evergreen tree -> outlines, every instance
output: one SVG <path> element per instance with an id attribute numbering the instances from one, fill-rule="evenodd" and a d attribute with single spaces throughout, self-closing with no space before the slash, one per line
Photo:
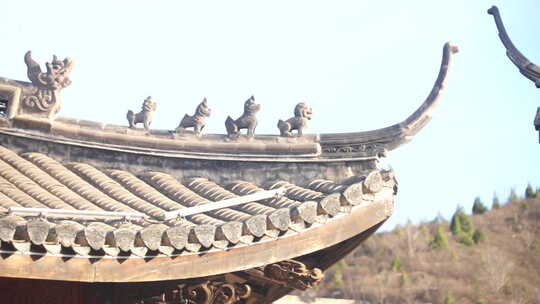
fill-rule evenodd
<path id="1" fill-rule="evenodd" d="M 469 216 L 462 212 L 460 215 L 460 220 L 461 228 L 462 232 L 469 235 L 471 237 L 474 231 L 474 227 L 472 222 Z"/>
<path id="2" fill-rule="evenodd" d="M 448 248 L 449 247 L 447 239 L 442 226 L 438 224 L 437 229 L 437 231 L 433 239 L 430 243 L 430 247 L 434 249 L 439 249 L 443 250 Z"/>
<path id="3" fill-rule="evenodd" d="M 475 243 L 471 235 L 472 234 L 462 233 L 463 234 L 459 235 L 459 239 L 458 241 L 463 244 L 467 246 L 471 246 L 475 244 Z"/>
<path id="4" fill-rule="evenodd" d="M 460 207 L 458 207 L 452 217 L 450 225 L 450 230 L 451 230 L 453 235 L 458 235 L 462 232 L 461 223 L 461 218 L 460 214 L 463 213 L 462 208 Z"/>
<path id="5" fill-rule="evenodd" d="M 476 230 L 473 234 L 472 238 L 475 244 L 479 244 L 480 242 L 484 241 L 485 237 L 484 233 L 480 230 Z"/>
<path id="6" fill-rule="evenodd" d="M 410 282 L 409 276 L 408 275 L 406 271 L 402 271 L 402 275 L 400 279 L 400 286 L 403 287 L 409 284 Z"/>
<path id="7" fill-rule="evenodd" d="M 535 193 L 530 183 L 528 183 L 528 184 L 525 191 L 525 198 L 531 199 L 535 197 Z"/>
<path id="8" fill-rule="evenodd" d="M 435 218 L 429 223 L 434 224 L 438 224 L 445 221 L 445 219 L 441 213 L 439 212 Z"/>
<path id="9" fill-rule="evenodd" d="M 403 229 L 400 224 L 399 226 L 399 224 L 395 226 L 394 231 L 393 231 L 395 235 L 399 238 L 401 238 L 403 235 L 404 234 Z"/>
<path id="10" fill-rule="evenodd" d="M 342 259 L 335 265 L 334 270 L 332 284 L 333 282 L 334 287 L 338 288 L 342 288 L 344 284 L 343 277 L 343 272 L 347 265 L 344 259 Z"/>
<path id="11" fill-rule="evenodd" d="M 495 209 L 501 208 L 500 207 L 500 203 L 496 193 L 494 193 L 492 204 L 492 210 Z"/>
<path id="12" fill-rule="evenodd" d="M 450 293 L 448 293 L 445 297 L 443 301 L 444 304 L 455 304 L 455 301 L 453 295 Z"/>
<path id="13" fill-rule="evenodd" d="M 402 264 L 399 256 L 396 256 L 392 262 L 391 265 L 391 270 L 394 272 L 402 271 L 403 269 L 403 264 Z"/>
<path id="14" fill-rule="evenodd" d="M 482 214 L 486 212 L 487 210 L 487 209 L 483 203 L 481 201 L 479 197 L 476 197 L 472 208 L 472 213 L 475 214 Z"/>
<path id="15" fill-rule="evenodd" d="M 458 207 L 452 218 L 451 224 L 450 228 L 453 234 L 457 237 L 459 242 L 467 246 L 472 246 L 474 243 L 472 236 L 473 236 L 474 228 L 473 224 L 469 216 L 466 215 L 461 207 Z"/>
<path id="16" fill-rule="evenodd" d="M 514 202 L 518 201 L 519 198 L 518 197 L 516 193 L 514 188 L 511 188 L 511 191 L 509 197 L 509 202 Z"/>

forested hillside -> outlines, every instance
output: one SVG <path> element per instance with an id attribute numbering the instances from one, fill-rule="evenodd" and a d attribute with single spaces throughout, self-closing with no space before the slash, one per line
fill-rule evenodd
<path id="1" fill-rule="evenodd" d="M 305 295 L 356 299 L 358 303 L 481 303 L 540 303 L 540 191 L 533 191 L 529 185 L 522 199 L 513 192 L 507 203 L 502 204 L 495 198 L 490 211 L 479 199 L 475 200 L 473 210 L 463 210 L 459 206 L 451 220 L 438 218 L 427 224 L 398 226 L 391 232 L 379 233 L 370 238 L 347 257 L 326 273 L 325 281 L 317 288 Z"/>

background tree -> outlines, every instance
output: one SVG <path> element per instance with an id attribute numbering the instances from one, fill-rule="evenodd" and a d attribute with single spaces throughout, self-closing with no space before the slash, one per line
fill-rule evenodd
<path id="1" fill-rule="evenodd" d="M 472 238 L 475 244 L 479 244 L 481 242 L 485 240 L 485 236 L 483 232 L 481 230 L 477 230 L 473 233 Z"/>
<path id="2" fill-rule="evenodd" d="M 530 183 L 528 183 L 528 184 L 525 191 L 525 198 L 531 199 L 534 198 L 536 193 L 534 191 Z"/>
<path id="3" fill-rule="evenodd" d="M 396 256 L 392 262 L 391 265 L 391 270 L 394 272 L 402 271 L 403 269 L 403 265 L 399 256 Z"/>
<path id="4" fill-rule="evenodd" d="M 459 215 L 463 213 L 461 205 L 460 207 L 459 205 L 451 219 L 450 228 L 451 231 L 453 235 L 458 235 L 462 232 L 461 223 L 461 216 Z"/>
<path id="5" fill-rule="evenodd" d="M 508 200 L 510 202 L 514 202 L 518 201 L 519 198 L 518 197 L 516 193 L 514 188 L 511 188 L 510 194 Z"/>
<path id="6" fill-rule="evenodd" d="M 467 234 L 472 236 L 472 234 L 474 231 L 474 227 L 472 222 L 469 216 L 464 213 L 465 212 L 460 212 L 458 215 L 460 219 L 461 229 L 463 233 Z"/>
<path id="7" fill-rule="evenodd" d="M 448 293 L 445 297 L 443 301 L 444 304 L 455 304 L 455 300 L 452 294 L 450 293 Z"/>
<path id="8" fill-rule="evenodd" d="M 458 207 L 452 218 L 450 228 L 453 234 L 457 237 L 459 242 L 467 246 L 471 246 L 474 245 L 473 235 L 474 231 L 474 227 L 470 217 L 465 214 L 462 207 Z"/>
<path id="9" fill-rule="evenodd" d="M 482 214 L 486 212 L 487 210 L 486 206 L 481 202 L 480 197 L 476 197 L 473 204 L 472 211 L 473 214 Z M 532 187 L 531 190 L 532 192 Z"/>
<path id="10" fill-rule="evenodd" d="M 430 247 L 434 249 L 439 249 L 443 250 L 448 248 L 449 247 L 447 238 L 446 237 L 445 233 L 442 226 L 438 224 L 436 233 L 433 239 L 430 243 Z"/>
<path id="11" fill-rule="evenodd" d="M 500 202 L 496 193 L 495 191 L 494 193 L 492 203 L 492 210 L 495 209 L 501 208 L 500 207 Z"/>

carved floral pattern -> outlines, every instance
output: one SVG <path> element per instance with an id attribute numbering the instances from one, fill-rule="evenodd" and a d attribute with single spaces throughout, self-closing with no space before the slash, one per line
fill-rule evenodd
<path id="1" fill-rule="evenodd" d="M 355 144 L 351 145 L 330 145 L 322 147 L 322 151 L 326 153 L 356 153 L 360 152 L 371 153 L 380 152 L 384 151 L 384 147 L 379 144 Z"/>

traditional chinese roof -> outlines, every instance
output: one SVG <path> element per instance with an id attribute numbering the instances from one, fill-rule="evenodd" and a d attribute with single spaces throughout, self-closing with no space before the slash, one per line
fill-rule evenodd
<path id="1" fill-rule="evenodd" d="M 245 181 L 234 180 L 220 185 L 205 178 L 197 177 L 180 180 L 166 173 L 151 171 L 136 175 L 124 170 L 97 168 L 89 164 L 74 162 L 63 164 L 41 153 L 25 153 L 20 155 L 0 145 L 0 212 L 7 213 L 10 207 L 20 207 L 99 211 L 138 212 L 146 214 L 150 218 L 131 222 L 121 216 L 104 220 L 89 215 L 67 215 L 51 218 L 39 213 L 24 218 L 17 215 L 6 215 L 0 218 L 0 241 L 12 244 L 15 249 L 24 252 L 32 250 L 57 254 L 89 256 L 148 255 L 172 255 L 241 246 L 298 233 L 326 223 L 335 217 L 350 213 L 354 206 L 370 203 L 381 195 L 392 196 L 395 184 L 391 172 L 372 171 L 368 184 L 378 183 L 370 188 L 364 185 L 365 176 L 360 176 L 352 184 L 338 184 L 331 180 L 313 179 L 305 188 L 282 180 L 271 181 L 264 186 Z M 182 219 L 162 220 L 167 211 L 197 206 L 278 187 L 284 187 L 288 190 L 284 196 L 194 215 Z"/>
<path id="2" fill-rule="evenodd" d="M 376 230 L 393 213 L 393 201 L 397 188 L 393 172 L 378 169 L 377 160 L 407 141 L 427 123 L 443 89 L 452 53 L 457 51 L 456 47 L 445 44 L 439 74 L 431 92 L 419 108 L 401 123 L 373 131 L 332 134 L 304 134 L 312 111 L 306 104 L 297 104 L 294 118 L 278 121 L 279 135 L 256 135 L 252 127 L 258 107 L 253 96 L 245 102 L 245 113 L 236 120 L 230 117 L 226 121 L 227 135 L 202 134 L 204 122 L 211 112 L 204 99 L 193 116 L 187 114 L 175 130 L 152 130 L 150 126 L 155 105 L 150 96 L 144 100 L 141 112 L 128 111 L 127 116 L 129 127 L 58 117 L 60 90 L 70 84 L 69 71 L 74 67 L 71 59 L 59 60 L 55 57 L 43 73 L 29 52 L 25 57 L 30 83 L 0 78 L 0 99 L 4 105 L 0 119 L 0 233 L 1 251 L 7 258 L 0 259 L 2 276 L 92 282 L 129 282 L 186 279 L 242 271 L 251 277 L 264 277 L 266 273 L 258 267 L 298 257 L 324 270 Z M 170 213 L 274 189 L 285 190 L 283 195 L 181 217 L 167 217 Z M 28 213 L 13 212 L 18 208 L 40 208 Z M 248 128 L 247 137 L 239 133 L 242 128 Z M 144 123 L 146 129 L 136 129 L 137 123 Z M 59 215 L 50 210 L 65 210 Z M 193 133 L 184 129 L 194 127 Z"/>

